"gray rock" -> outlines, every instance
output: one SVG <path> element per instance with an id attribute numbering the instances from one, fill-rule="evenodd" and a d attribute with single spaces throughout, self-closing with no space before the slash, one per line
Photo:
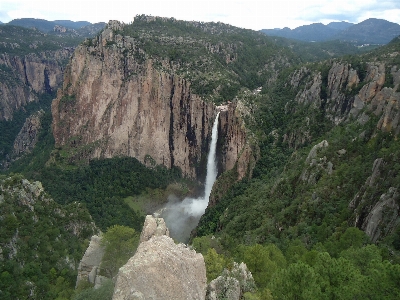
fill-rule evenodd
<path id="1" fill-rule="evenodd" d="M 145 222 L 140 237 L 140 243 L 147 241 L 152 237 L 155 236 L 160 236 L 164 235 L 169 236 L 169 230 L 167 227 L 163 218 L 156 218 L 150 215 L 146 215 Z"/>
<path id="2" fill-rule="evenodd" d="M 400 211 L 398 202 L 400 198 L 398 188 L 390 187 L 387 192 L 377 197 L 373 191 L 380 187 L 385 182 L 385 178 L 381 177 L 387 163 L 382 158 L 378 158 L 374 162 L 372 169 L 372 174 L 367 179 L 365 183 L 349 204 L 349 208 L 354 211 L 354 226 L 362 229 L 370 237 L 372 242 L 375 242 L 390 233 L 396 226 L 400 220 L 399 215 Z"/>
<path id="3" fill-rule="evenodd" d="M 310 151 L 306 159 L 305 164 L 306 166 L 303 171 L 300 177 L 301 180 L 309 183 L 307 184 L 315 184 L 322 173 L 326 173 L 329 175 L 331 175 L 333 171 L 333 166 L 332 162 L 328 161 L 326 156 L 318 157 L 319 150 L 329 146 L 328 141 L 324 140 L 323 141 L 315 145 Z"/>
<path id="4" fill-rule="evenodd" d="M 325 140 L 323 140 L 323 141 L 313 146 L 313 147 L 310 151 L 305 163 L 308 164 L 314 159 L 317 157 L 317 153 L 319 149 L 325 148 L 329 146 L 328 142 Z"/>
<path id="5" fill-rule="evenodd" d="M 140 299 L 177 299 L 204 299 L 206 291 L 206 273 L 204 259 L 202 255 L 190 249 L 185 244 L 175 244 L 171 238 L 165 235 L 160 236 L 154 236 L 147 241 L 141 242 L 134 256 L 121 268 L 118 273 L 114 290 L 113 300 Z"/>
<path id="6" fill-rule="evenodd" d="M 206 300 L 217 300 L 221 299 L 238 300 L 240 299 L 241 295 L 240 285 L 238 280 L 234 278 L 229 276 L 229 277 L 220 276 L 209 283 L 208 287 Z"/>
<path id="7" fill-rule="evenodd" d="M 104 255 L 104 248 L 101 244 L 101 237 L 95 235 L 91 237 L 90 243 L 84 254 L 79 264 L 76 285 L 77 287 L 80 281 L 88 281 L 92 284 L 95 284 L 98 274 L 100 264 L 102 259 Z"/>
<path id="8" fill-rule="evenodd" d="M 44 110 L 40 110 L 27 118 L 23 126 L 17 136 L 14 142 L 13 148 L 13 156 L 19 157 L 24 154 L 29 153 L 32 151 L 36 144 L 38 139 L 38 135 L 40 131 L 41 127 L 41 118 L 44 114 Z"/>
<path id="9" fill-rule="evenodd" d="M 380 199 L 375 205 L 368 215 L 363 224 L 362 228 L 368 236 L 370 236 L 372 242 L 376 242 L 382 233 L 387 234 L 390 229 L 394 227 L 399 215 L 399 206 L 397 203 L 399 200 L 400 196 L 396 188 L 390 187 L 387 193 L 381 195 Z"/>
<path id="10" fill-rule="evenodd" d="M 207 287 L 207 291 L 206 300 L 217 300 L 222 299 L 237 300 L 241 299 L 246 292 L 254 292 L 256 288 L 254 280 L 251 273 L 243 262 L 239 264 L 235 262 L 233 266 L 232 270 L 225 269 L 222 274 L 222 275 L 211 281 Z"/>

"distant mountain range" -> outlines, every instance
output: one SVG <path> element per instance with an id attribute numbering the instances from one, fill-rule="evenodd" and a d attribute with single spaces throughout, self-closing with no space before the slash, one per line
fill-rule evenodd
<path id="1" fill-rule="evenodd" d="M 310 42 L 317 42 L 335 40 L 350 42 L 356 45 L 371 44 L 387 44 L 394 38 L 400 35 L 400 25 L 398 24 L 381 19 L 371 18 L 357 24 L 345 22 L 332 22 L 326 25 L 320 23 L 316 23 L 302 26 L 292 29 L 286 27 L 282 29 L 263 29 L 260 31 L 269 36 L 276 36 Z"/>
<path id="2" fill-rule="evenodd" d="M 106 23 L 102 22 L 93 24 L 87 21 L 80 21 L 60 20 L 50 21 L 42 19 L 28 18 L 23 18 L 19 19 L 15 19 L 7 23 L 0 22 L 1 25 L 10 25 L 19 26 L 27 28 L 35 28 L 40 31 L 45 33 L 52 34 L 62 35 L 83 36 L 90 36 L 98 32 L 105 27 Z"/>

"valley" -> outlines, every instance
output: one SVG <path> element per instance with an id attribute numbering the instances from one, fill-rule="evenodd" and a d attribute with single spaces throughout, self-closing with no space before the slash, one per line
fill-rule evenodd
<path id="1" fill-rule="evenodd" d="M 163 207 L 175 211 L 181 205 L 202 199 L 201 212 L 185 216 L 193 223 L 185 229 L 184 237 L 176 238 L 204 257 L 207 284 L 243 261 L 254 278 L 254 288 L 240 288 L 240 299 L 397 299 L 400 294 L 400 191 L 400 38 L 399 33 L 378 47 L 360 52 L 351 40 L 309 43 L 267 36 L 263 33 L 214 22 L 190 22 L 138 14 L 130 24 L 111 20 L 95 33 L 71 28 L 49 39 L 49 33 L 13 25 L 0 25 L 0 127 L 1 131 L 0 224 L 0 298 L 69 299 L 101 299 L 90 281 L 77 285 L 76 277 L 79 263 L 92 236 L 105 234 L 105 258 L 97 275 L 115 279 L 118 271 L 135 252 L 135 247 L 145 247 L 139 239 L 146 217 Z M 214 183 L 207 183 L 211 144 L 215 146 Z M 169 215 L 161 213 L 174 239 L 173 226 L 185 212 Z M 105 281 L 100 294 L 109 300 L 116 281 Z M 125 256 L 114 253 L 113 244 L 128 248 Z M 50 24 L 41 19 L 40 26 L 73 26 L 68 23 Z"/>

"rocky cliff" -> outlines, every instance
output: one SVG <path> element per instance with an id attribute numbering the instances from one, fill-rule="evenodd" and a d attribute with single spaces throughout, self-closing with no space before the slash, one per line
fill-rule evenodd
<path id="1" fill-rule="evenodd" d="M 379 135 L 385 141 L 397 140 L 400 130 L 399 122 L 400 116 L 400 74 L 398 61 L 393 60 L 399 54 L 395 52 L 379 59 L 381 60 L 355 64 L 353 68 L 351 63 L 343 61 L 333 62 L 325 76 L 320 72 L 313 72 L 307 68 L 303 68 L 293 73 L 290 82 L 292 88 L 298 89 L 295 101 L 301 105 L 309 105 L 311 113 L 307 116 L 309 124 L 317 119 L 312 120 L 312 113 L 318 110 L 333 127 L 340 125 L 342 128 L 354 122 L 360 129 L 368 123 L 370 127 L 365 129 L 352 139 L 352 143 L 359 140 L 363 140 L 369 145 L 373 144 Z M 352 211 L 351 224 L 365 231 L 373 242 L 377 242 L 396 229 L 399 218 L 399 205 L 398 182 L 394 179 L 397 175 L 397 157 L 393 150 L 379 151 L 373 156 L 375 160 L 372 166 L 372 170 L 364 185 L 358 187 L 358 192 L 349 203 L 349 207 Z M 314 146 L 306 160 L 306 166 L 299 178 L 309 184 L 314 185 L 323 174 L 331 175 L 337 167 L 330 160 L 341 161 L 346 155 L 346 149 L 340 149 L 333 153 L 328 150 L 329 156 L 316 156 L 317 150 L 328 146 L 329 139 Z M 285 136 L 287 142 L 294 148 L 311 140 L 312 136 L 307 128 L 302 127 L 293 130 Z M 352 144 L 344 146 L 352 148 Z M 384 143 L 376 148 L 383 147 Z M 318 119 L 322 123 L 324 119 Z"/>
<path id="2" fill-rule="evenodd" d="M 24 154 L 31 152 L 37 143 L 38 139 L 39 132 L 41 128 L 41 120 L 45 111 L 41 110 L 31 115 L 29 118 L 27 118 L 24 124 L 16 138 L 14 142 L 13 156 L 17 158 Z"/>
<path id="3" fill-rule="evenodd" d="M 22 56 L 16 55 L 12 55 L 5 53 L 0 54 L 0 75 L 2 79 L 0 83 L 0 120 L 11 120 L 13 112 L 24 106 L 28 103 L 34 101 L 38 101 L 37 95 L 42 93 L 55 91 L 60 85 L 63 79 L 63 69 L 64 63 L 72 54 L 74 48 L 66 48 L 58 50 L 27 54 Z"/>
<path id="4" fill-rule="evenodd" d="M 143 49 L 137 46 L 138 41 L 130 37 L 117 34 L 125 25 L 111 20 L 108 26 L 95 40 L 89 40 L 77 48 L 66 70 L 63 86 L 52 104 L 53 124 L 53 131 L 57 147 L 63 147 L 69 151 L 71 161 L 87 160 L 93 158 L 107 158 L 117 156 L 131 156 L 150 166 L 156 164 L 163 165 L 169 168 L 179 167 L 185 175 L 192 178 L 201 178 L 204 174 L 204 167 L 211 137 L 211 129 L 217 110 L 213 103 L 207 102 L 192 92 L 190 81 L 176 74 L 168 60 L 155 60 L 146 55 Z M 220 153 L 224 148 L 220 171 L 230 169 L 242 154 L 241 168 L 246 169 L 246 161 L 250 156 L 245 149 L 246 137 L 242 124 L 238 121 L 236 113 L 237 107 L 233 106 L 220 116 L 224 121 L 220 128 L 220 136 L 229 136 L 220 147 Z M 234 130 L 225 124 L 236 123 Z"/>
<path id="5" fill-rule="evenodd" d="M 202 255 L 190 249 L 183 244 L 175 244 L 171 238 L 162 234 L 166 228 L 163 219 L 147 216 L 145 226 L 141 236 L 146 237 L 141 242 L 134 256 L 119 270 L 115 284 L 113 300 L 124 299 L 205 299 L 206 287 L 206 273 L 204 259 Z M 153 226 L 159 224 L 161 226 Z"/>
<path id="6" fill-rule="evenodd" d="M 288 143 L 290 147 L 296 148 L 309 142 L 316 136 L 315 129 L 324 120 L 330 120 L 330 126 L 347 124 L 355 118 L 362 126 L 372 118 L 377 117 L 376 129 L 388 132 L 392 132 L 397 135 L 400 133 L 399 121 L 400 117 L 399 111 L 400 95 L 399 91 L 400 81 L 400 65 L 396 63 L 396 52 L 388 55 L 389 58 L 380 61 L 356 62 L 353 69 L 351 62 L 342 61 L 322 62 L 326 69 L 322 71 L 304 67 L 292 73 L 288 81 L 288 88 L 293 90 L 296 94 L 293 101 L 299 105 L 294 109 L 286 108 L 286 114 L 293 114 L 305 107 L 311 108 L 304 117 L 302 126 L 294 128 L 284 134 L 284 141 Z M 290 100 L 286 107 L 290 107 Z M 314 132 L 310 129 L 314 125 Z"/>

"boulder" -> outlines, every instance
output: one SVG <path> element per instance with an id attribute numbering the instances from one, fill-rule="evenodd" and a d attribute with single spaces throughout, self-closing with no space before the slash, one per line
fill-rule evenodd
<path id="1" fill-rule="evenodd" d="M 190 249 L 185 244 L 175 244 L 171 238 L 165 235 L 154 236 L 140 244 L 135 254 L 119 271 L 114 289 L 113 300 L 140 299 L 177 299 L 205 299 L 206 287 L 206 270 L 203 256 Z"/>

